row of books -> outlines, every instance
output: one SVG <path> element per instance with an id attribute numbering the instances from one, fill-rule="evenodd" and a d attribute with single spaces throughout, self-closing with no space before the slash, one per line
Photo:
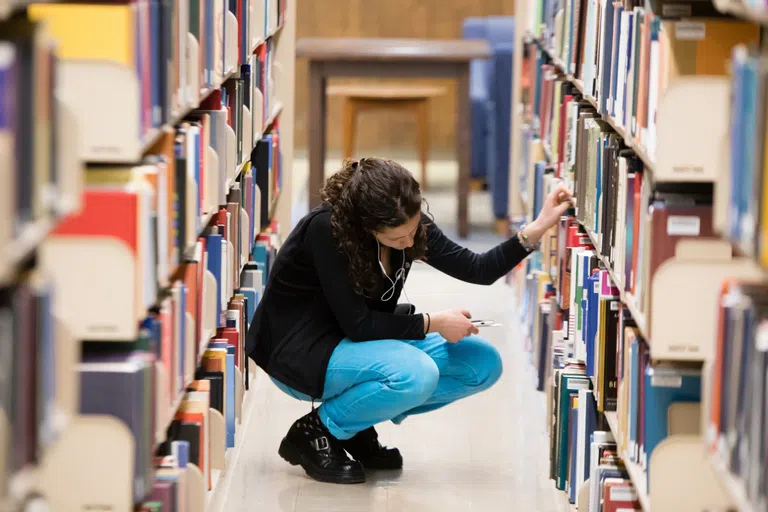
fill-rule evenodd
<path id="1" fill-rule="evenodd" d="M 699 403 L 701 399 L 701 369 L 692 366 L 651 363 L 648 348 L 626 307 L 622 304 L 606 270 L 594 256 L 594 246 L 570 247 L 570 252 L 579 255 L 568 259 L 571 292 L 565 308 L 561 307 L 562 294 L 556 288 L 557 284 L 545 269 L 530 268 L 521 314 L 526 330 L 527 345 L 536 374 L 537 389 L 547 393 L 550 440 L 550 474 L 558 489 L 566 491 L 572 503 L 580 501 L 579 490 L 586 479 L 590 478 L 590 510 L 603 510 L 593 508 L 595 499 L 605 507 L 600 481 L 589 476 L 593 470 L 585 453 L 594 440 L 604 436 L 611 441 L 615 455 L 622 457 L 620 466 L 633 469 L 632 481 L 638 500 L 646 501 L 650 488 L 650 457 L 661 441 L 673 434 L 696 434 L 699 430 Z M 580 240 L 589 239 L 582 230 Z M 614 419 L 612 426 L 608 420 L 609 415 Z"/>
<path id="2" fill-rule="evenodd" d="M 760 262 L 762 266 L 768 265 L 768 241 L 764 226 L 768 226 L 768 204 L 764 199 L 768 190 L 768 180 L 764 179 L 768 162 L 766 155 L 768 148 L 766 136 L 766 67 L 764 55 L 741 45 L 733 49 L 731 69 L 730 142 L 730 168 L 729 181 L 730 195 L 727 199 L 727 236 L 741 248 L 742 252 Z"/>
<path id="3" fill-rule="evenodd" d="M 42 273 L 34 270 L 18 275 L 16 282 L 0 289 L 0 430 L 0 497 L 5 495 L 7 477 L 26 467 L 37 464 L 46 447 L 55 441 L 58 434 L 56 394 L 57 364 L 57 340 L 52 307 L 53 285 Z"/>
<path id="4" fill-rule="evenodd" d="M 766 337 L 768 333 L 768 321 L 767 308 L 768 288 L 764 283 L 733 280 L 724 283 L 719 299 L 719 324 L 715 359 L 711 369 L 711 398 L 708 413 L 706 439 L 713 456 L 720 461 L 720 466 L 735 477 L 742 487 L 748 503 L 756 510 L 763 510 L 768 502 L 768 488 L 766 484 L 766 468 L 768 464 L 768 446 L 765 441 L 766 423 L 766 376 L 768 368 Z"/>
<path id="5" fill-rule="evenodd" d="M 241 420 L 244 393 L 248 386 L 249 368 L 244 348 L 244 337 L 261 296 L 279 243 L 274 222 L 266 229 L 258 231 L 252 243 L 247 219 L 237 217 L 245 208 L 242 202 L 222 207 L 196 242 L 194 254 L 174 271 L 171 283 L 139 323 L 138 335 L 135 340 L 100 342 L 91 340 L 84 344 L 82 361 L 78 367 L 80 378 L 80 414 L 113 416 L 127 425 L 135 441 L 133 501 L 139 503 L 168 487 L 169 474 L 165 452 L 173 441 L 184 440 L 190 442 L 188 461 L 202 469 L 209 490 L 212 485 L 213 453 L 223 453 L 234 446 L 237 426 Z M 211 409 L 218 411 L 223 419 L 225 436 L 221 439 L 213 439 L 210 427 Z M 89 251 L 86 244 L 78 246 L 80 251 Z M 230 198 L 239 191 L 235 186 L 230 193 Z M 245 254 L 238 252 L 238 247 L 248 248 Z"/>
<path id="6" fill-rule="evenodd" d="M 29 226 L 37 222 L 45 221 L 60 213 L 61 200 L 65 194 L 77 192 L 71 187 L 73 170 L 61 156 L 62 145 L 68 142 L 56 127 L 61 108 L 54 95 L 54 90 L 58 66 L 53 43 L 48 34 L 38 26 L 23 20 L 14 19 L 0 22 L 0 170 L 0 249 L 1 259 L 11 259 L 8 248 L 14 240 L 18 240 Z"/>
<path id="7" fill-rule="evenodd" d="M 212 485 L 211 449 L 223 453 L 234 446 L 236 429 L 241 419 L 242 405 L 248 377 L 248 360 L 244 352 L 244 338 L 262 291 L 264 264 L 244 264 L 239 288 L 227 292 L 232 297 L 219 303 L 224 319 L 213 334 L 207 333 L 197 336 L 198 320 L 206 312 L 193 312 L 203 296 L 193 293 L 197 284 L 195 277 L 188 281 L 194 290 L 189 290 L 184 281 L 178 281 L 172 294 L 142 322 L 142 331 L 138 341 L 122 345 L 89 343 L 85 345 L 83 360 L 79 366 L 81 397 L 81 414 L 110 415 L 123 421 L 129 428 L 135 441 L 135 455 L 133 501 L 137 503 L 147 499 L 162 479 L 157 476 L 158 456 L 171 455 L 164 452 L 172 441 L 183 440 L 190 442 L 188 460 L 202 470 L 208 490 Z M 212 439 L 210 410 L 217 410 L 223 419 L 225 436 L 221 439 Z M 229 280 L 222 288 L 234 286 Z"/>
<path id="8" fill-rule="evenodd" d="M 657 113 L 660 102 L 669 86 L 679 77 L 700 76 L 727 76 L 732 47 L 739 45 L 758 45 L 760 36 L 759 26 L 753 23 L 729 19 L 662 20 L 661 14 L 646 9 L 644 3 L 634 1 L 619 3 L 602 0 L 539 0 L 530 11 L 525 28 L 553 53 L 563 71 L 580 81 L 587 96 L 594 99 L 599 113 L 610 117 L 645 148 L 651 159 L 655 158 Z M 522 67 L 524 73 L 536 72 L 537 65 L 529 58 L 530 65 Z M 543 125 L 545 112 L 540 112 Z"/>
<path id="9" fill-rule="evenodd" d="M 86 172 L 83 206 L 80 211 L 63 219 L 43 246 L 43 259 L 55 269 L 62 288 L 61 301 L 77 338 L 85 340 L 128 340 L 137 338 L 139 319 L 157 302 L 159 294 L 192 262 L 210 270 L 216 277 L 229 272 L 236 287 L 239 263 L 253 253 L 256 236 L 269 225 L 270 214 L 282 182 L 279 134 L 275 132 L 261 137 L 251 152 L 251 159 L 238 169 L 232 149 L 220 148 L 218 123 L 225 123 L 227 112 L 222 110 L 195 113 L 173 131 L 166 130 L 142 166 L 89 167 Z M 116 285 L 114 274 L 118 268 L 123 272 L 123 294 L 112 294 L 105 288 L 102 295 L 94 286 L 84 291 L 80 284 L 102 280 L 106 288 Z M 232 165 L 221 166 L 206 148 L 221 149 L 221 156 Z M 204 255 L 211 250 L 215 253 L 204 263 Z M 228 297 L 219 291 L 217 301 Z M 222 271 L 210 265 L 224 265 Z M 118 218 L 131 222 L 115 223 Z"/>
<path id="10" fill-rule="evenodd" d="M 222 442 L 222 450 L 233 447 L 237 425 L 242 417 L 243 392 L 247 387 L 248 369 L 243 340 L 260 298 L 279 244 L 276 222 L 259 232 L 247 258 L 230 261 L 231 247 L 245 241 L 229 229 L 231 225 L 223 213 L 197 242 L 196 256 L 184 262 L 174 274 L 173 282 L 140 323 L 137 338 L 129 343 L 90 342 L 83 345 L 83 358 L 77 369 L 79 376 L 79 413 L 115 416 L 126 424 L 134 437 L 134 502 L 142 501 L 152 491 L 156 478 L 157 448 L 174 430 L 178 421 L 195 422 L 185 417 L 191 389 L 202 392 L 202 387 L 210 386 L 210 407 L 219 411 L 223 418 L 226 435 Z M 57 308 L 60 316 L 67 317 L 59 302 L 67 296 L 69 284 L 43 261 L 41 268 L 22 275 L 13 287 L 4 288 L 0 294 L 0 338 L 4 364 L 0 376 L 0 429 L 5 432 L 0 450 L 0 480 L 5 491 L 7 477 L 38 464 L 46 447 L 56 440 L 60 419 L 56 404 L 59 362 L 62 340 L 58 340 L 52 312 Z M 210 473 L 210 465 L 205 466 L 201 440 L 191 451 L 190 460 Z M 105 260 L 104 265 L 116 273 L 120 272 Z M 90 251 L 86 244 L 79 247 L 79 251 Z M 74 266 L 61 271 L 77 272 Z"/>
<path id="11" fill-rule="evenodd" d="M 199 105 L 201 98 L 225 84 L 226 95 L 221 101 L 230 105 L 233 130 L 244 130 L 258 136 L 274 107 L 271 43 L 267 40 L 277 30 L 285 12 L 286 0 L 195 1 L 176 5 L 172 2 L 140 0 L 125 4 L 81 2 L 35 3 L 28 8 L 30 19 L 45 23 L 57 43 L 57 52 L 64 66 L 61 85 L 63 94 L 84 126 L 82 155 L 87 161 L 116 162 L 137 161 L 144 143 L 151 140 L 162 126 L 175 124 L 184 113 Z M 102 108 L 107 107 L 104 89 L 110 89 L 110 99 L 115 93 L 128 98 L 127 104 L 114 108 L 106 126 Z M 83 100 L 80 82 L 90 80 L 98 90 L 89 102 Z M 129 70 L 129 75 L 114 73 L 115 68 Z M 131 144 L 119 139 L 128 135 Z M 244 129 L 242 116 L 250 126 Z M 102 27 L 99 31 L 92 31 L 93 26 Z M 123 125 L 135 132 L 130 134 Z"/>
<path id="12" fill-rule="evenodd" d="M 599 411 L 593 379 L 587 375 L 585 364 L 567 355 L 569 351 L 557 324 L 562 318 L 551 281 L 545 272 L 528 273 L 528 284 L 521 316 L 528 327 L 526 338 L 534 359 L 542 363 L 537 369 L 539 390 L 545 392 L 547 397 L 547 430 L 550 436 L 549 457 L 549 475 L 557 489 L 564 491 L 570 503 L 578 504 L 579 510 L 595 511 L 642 510 L 641 491 L 636 488 L 621 457 L 604 413 Z M 544 352 L 539 358 L 538 351 Z"/>
<path id="13" fill-rule="evenodd" d="M 538 138 L 528 130 L 523 132 L 523 146 L 551 142 L 551 154 L 540 159 L 531 156 L 531 150 L 525 150 L 532 163 L 522 162 L 531 169 L 523 172 L 524 186 L 533 190 L 531 201 L 534 216 L 538 213 L 550 184 L 555 180 L 563 180 L 571 187 L 576 198 L 575 218 L 588 235 L 582 244 L 596 244 L 596 254 L 607 266 L 621 294 L 631 295 L 649 325 L 652 298 L 650 292 L 654 277 L 663 263 L 675 257 L 675 248 L 678 241 L 685 238 L 716 239 L 713 223 L 713 204 L 711 188 L 679 186 L 653 187 L 651 173 L 647 171 L 639 157 L 601 116 L 594 107 L 576 87 L 562 76 L 554 73 L 550 64 L 542 64 L 533 79 L 542 84 L 540 111 L 552 112 L 551 124 L 543 123 Z M 545 248 L 545 258 L 555 251 L 563 249 L 563 244 L 571 234 L 571 226 L 561 231 L 562 239 Z M 563 287 L 565 276 L 556 272 Z M 527 185 L 527 179 L 533 180 L 532 188 Z"/>

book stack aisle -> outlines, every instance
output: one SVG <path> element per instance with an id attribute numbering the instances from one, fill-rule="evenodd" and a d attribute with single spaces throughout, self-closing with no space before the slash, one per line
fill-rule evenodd
<path id="1" fill-rule="evenodd" d="M 518 291 L 523 341 L 528 349 L 536 387 L 545 396 L 550 444 L 550 478 L 579 511 L 768 511 L 768 386 L 768 163 L 768 75 L 763 47 L 768 9 L 755 3 L 574 0 L 518 1 L 514 99 L 518 114 L 513 125 L 512 191 L 529 221 L 536 216 L 548 191 L 561 180 L 573 189 L 576 203 L 542 241 L 539 251 L 516 270 L 512 280 Z"/>
<path id="2" fill-rule="evenodd" d="M 286 0 L 83 2 L 3 1 L 0 13 L 0 229 L 0 510 L 221 511 L 252 409 L 248 391 L 255 370 L 244 352 L 244 339 L 280 244 L 280 226 L 290 209 L 290 179 L 293 112 L 294 2 Z"/>

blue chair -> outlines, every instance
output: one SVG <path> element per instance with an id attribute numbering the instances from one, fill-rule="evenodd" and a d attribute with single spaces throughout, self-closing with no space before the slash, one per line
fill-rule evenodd
<path id="1" fill-rule="evenodd" d="M 510 160 L 509 147 L 511 128 L 511 98 L 515 19 L 508 16 L 494 16 L 483 18 L 468 18 L 464 20 L 462 33 L 465 39 L 485 39 L 491 47 L 492 55 L 489 60 L 478 60 L 470 63 L 470 96 L 472 120 L 471 149 L 472 153 L 471 168 L 471 178 L 486 178 L 492 197 L 494 215 L 498 220 L 507 218 L 508 206 L 509 164 Z"/>

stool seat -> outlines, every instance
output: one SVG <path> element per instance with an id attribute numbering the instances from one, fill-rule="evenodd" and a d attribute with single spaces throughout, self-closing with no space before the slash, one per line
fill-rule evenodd
<path id="1" fill-rule="evenodd" d="M 327 94 L 331 96 L 338 96 L 356 99 L 373 100 L 379 99 L 386 100 L 410 100 L 427 99 L 441 95 L 445 92 L 445 88 L 432 86 L 388 86 L 366 85 L 334 85 L 327 88 Z"/>
<path id="2" fill-rule="evenodd" d="M 400 84 L 396 85 L 335 85 L 327 88 L 327 95 L 340 97 L 344 98 L 344 135 L 345 157 L 351 158 L 355 144 L 357 124 L 357 116 L 360 111 L 387 108 L 396 108 L 412 112 L 416 117 L 418 128 L 417 141 L 421 164 L 421 187 L 426 190 L 427 186 L 426 166 L 428 161 L 429 143 L 429 100 L 444 93 L 445 89 L 441 87 Z"/>

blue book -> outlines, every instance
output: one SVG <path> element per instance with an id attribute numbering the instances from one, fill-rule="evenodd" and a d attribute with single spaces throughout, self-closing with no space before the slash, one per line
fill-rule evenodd
<path id="1" fill-rule="evenodd" d="M 163 123 L 161 103 L 161 82 L 160 78 L 162 73 L 161 68 L 162 66 L 160 38 L 160 4 L 159 0 L 150 0 L 149 5 L 150 27 L 150 48 L 151 84 L 152 124 L 153 127 L 158 127 Z"/>
<path id="2" fill-rule="evenodd" d="M 214 0 L 206 0 L 205 17 L 205 63 L 206 63 L 204 76 L 205 84 L 209 87 L 213 85 L 213 79 L 212 74 L 214 59 L 214 14 L 215 10 L 214 5 L 215 4 Z"/>
<path id="3" fill-rule="evenodd" d="M 634 199 L 635 181 L 640 178 L 638 174 L 628 174 L 627 181 L 626 210 L 626 227 L 625 252 L 624 275 L 625 291 L 630 290 L 633 267 L 632 262 L 634 235 Z"/>
<path id="4" fill-rule="evenodd" d="M 221 273 L 222 265 L 222 255 L 223 237 L 219 234 L 212 233 L 206 236 L 206 250 L 208 253 L 208 270 L 213 274 L 216 281 L 216 311 L 217 323 L 216 328 L 221 327 L 221 308 L 222 286 L 222 277 Z"/>
<path id="5" fill-rule="evenodd" d="M 585 450 L 583 474 L 583 479 L 585 480 L 589 478 L 589 469 L 591 466 L 591 456 L 590 441 L 594 433 L 597 429 L 598 421 L 598 414 L 595 400 L 594 399 L 594 393 L 590 391 L 589 398 L 591 399 L 584 405 L 586 408 L 586 412 L 585 445 Z"/>
<path id="6" fill-rule="evenodd" d="M 269 249 L 267 243 L 259 239 L 254 245 L 252 254 L 252 258 L 263 270 L 263 281 L 262 286 L 265 286 L 268 278 L 269 270 Z"/>
<path id="7" fill-rule="evenodd" d="M 570 409 L 570 415 L 569 424 L 570 434 L 569 438 L 570 440 L 569 451 L 570 465 L 568 469 L 569 474 L 568 479 L 568 498 L 570 503 L 575 503 L 575 499 L 577 484 L 577 474 L 578 468 L 577 464 L 578 430 L 578 408 L 585 406 L 578 401 L 576 401 L 577 406 Z"/>
<path id="8" fill-rule="evenodd" d="M 753 199 L 754 173 L 757 155 L 756 148 L 763 145 L 755 139 L 759 132 L 755 129 L 758 122 L 758 64 L 755 58 L 748 58 L 744 71 L 745 82 L 743 92 L 744 106 L 741 112 L 744 117 L 742 147 L 742 164 L 740 168 L 739 199 L 739 216 L 740 220 L 737 230 L 736 239 L 751 242 L 754 233 L 744 232 L 743 221 L 749 219 L 754 219 L 757 214 L 757 206 Z M 760 138 L 764 137 L 764 133 L 759 133 Z M 749 223 L 754 228 L 754 220 Z"/>
<path id="9" fill-rule="evenodd" d="M 631 10 L 628 15 L 628 35 L 626 49 L 626 68 L 622 71 L 625 79 L 624 95 L 620 99 L 622 107 L 622 112 L 625 117 L 627 114 L 626 109 L 627 103 L 628 83 L 626 79 L 629 77 L 629 73 L 632 61 L 632 51 L 634 39 L 634 23 L 635 13 Z M 623 123 L 623 119 L 619 120 L 624 124 Z M 627 124 L 631 126 L 631 122 Z"/>
<path id="10" fill-rule="evenodd" d="M 608 114 L 608 102 L 610 95 L 610 86 L 611 72 L 610 74 L 613 50 L 613 27 L 615 22 L 614 11 L 614 3 L 608 2 L 605 5 L 605 15 L 604 19 L 605 25 L 605 39 L 601 42 L 604 46 L 603 58 L 599 64 L 600 76 L 599 112 L 602 114 Z"/>
<path id="11" fill-rule="evenodd" d="M 235 443 L 236 425 L 236 417 L 235 413 L 236 409 L 235 402 L 235 345 L 227 345 L 226 370 L 227 370 L 226 385 L 226 408 L 227 414 L 225 420 L 226 424 L 227 442 L 227 447 L 234 447 Z"/>
<path id="12" fill-rule="evenodd" d="M 587 311 L 585 312 L 586 322 L 585 334 L 586 358 L 586 371 L 587 375 L 595 377 L 594 342 L 598 326 L 599 301 L 600 281 L 600 272 L 596 272 L 587 277 Z"/>
<path id="13" fill-rule="evenodd" d="M 546 168 L 546 163 L 543 161 L 539 161 L 534 164 L 534 187 L 533 210 L 533 217 L 535 218 L 539 213 L 543 205 L 544 191 L 543 192 L 544 184 L 544 176 Z"/>
<path id="14" fill-rule="evenodd" d="M 639 392 L 640 374 L 641 370 L 639 367 L 640 363 L 639 340 L 635 339 L 632 343 L 630 349 L 630 391 L 629 406 L 630 410 L 629 433 L 629 443 L 630 459 L 635 462 L 638 462 L 637 434 L 639 405 Z"/>
<path id="15" fill-rule="evenodd" d="M 733 51 L 732 74 L 734 78 L 731 83 L 731 95 L 732 99 L 730 131 L 731 161 L 730 178 L 731 176 L 730 224 L 729 228 L 730 238 L 735 240 L 739 232 L 739 211 L 741 183 L 744 183 L 742 162 L 744 137 L 742 131 L 743 127 L 745 86 L 746 63 L 747 57 L 740 51 Z"/>
<path id="16" fill-rule="evenodd" d="M 247 299 L 246 306 L 246 318 L 249 325 L 252 320 L 253 316 L 255 312 L 258 300 L 258 292 L 253 288 L 243 287 L 239 288 L 237 292 L 244 295 Z"/>
<path id="17" fill-rule="evenodd" d="M 200 170 L 201 172 L 200 150 L 199 152 L 200 144 L 200 130 L 191 130 L 192 137 L 193 159 L 192 163 L 195 175 L 195 181 L 199 188 L 202 188 Z M 195 211 L 201 213 L 200 194 L 196 193 L 194 198 L 196 207 Z M 201 220 L 199 214 L 195 214 L 195 218 L 196 232 L 200 232 L 202 228 L 200 224 Z"/>
<path id="18" fill-rule="evenodd" d="M 176 440 L 171 443 L 171 452 L 174 458 L 176 459 L 177 465 L 181 470 L 187 467 L 189 463 L 190 444 L 189 441 L 183 440 Z"/>
<path id="19" fill-rule="evenodd" d="M 660 366 L 654 367 L 649 367 L 645 370 L 644 407 L 644 425 L 643 460 L 646 471 L 646 476 L 649 482 L 649 461 L 656 446 L 668 436 L 668 418 L 669 408 L 673 403 L 688 402 L 697 403 L 701 401 L 701 371 L 695 369 Z"/>

